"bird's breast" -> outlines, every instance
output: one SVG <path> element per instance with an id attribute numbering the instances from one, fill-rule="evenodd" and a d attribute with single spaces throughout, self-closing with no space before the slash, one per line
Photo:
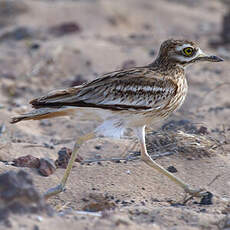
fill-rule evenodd
<path id="1" fill-rule="evenodd" d="M 186 78 L 185 77 L 183 78 L 178 80 L 177 85 L 177 90 L 175 94 L 171 98 L 167 104 L 167 105 L 156 110 L 157 109 L 154 109 L 148 113 L 146 113 L 146 117 L 147 115 L 150 119 L 150 123 L 154 122 L 158 119 L 159 120 L 167 118 L 169 115 L 175 111 L 180 108 L 184 101 L 186 97 L 188 89 Z"/>
<path id="2" fill-rule="evenodd" d="M 178 79 L 177 85 L 178 87 L 176 92 L 174 96 L 174 98 L 173 96 L 166 107 L 165 108 L 167 117 L 170 113 L 171 113 L 180 108 L 182 105 L 186 97 L 188 89 L 187 81 L 185 77 Z"/>

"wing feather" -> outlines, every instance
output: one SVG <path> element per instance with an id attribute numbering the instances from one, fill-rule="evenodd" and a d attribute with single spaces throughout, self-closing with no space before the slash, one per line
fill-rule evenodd
<path id="1" fill-rule="evenodd" d="M 88 107 L 94 107 L 115 110 L 123 110 L 130 109 L 137 110 L 158 109 L 167 105 L 172 97 L 176 94 L 177 86 L 171 79 L 160 77 L 158 74 L 146 67 L 142 67 L 121 71 L 117 71 L 104 75 L 103 77 L 77 87 L 51 92 L 46 96 L 30 101 L 34 108 L 45 107 L 60 107 L 65 106 Z"/>

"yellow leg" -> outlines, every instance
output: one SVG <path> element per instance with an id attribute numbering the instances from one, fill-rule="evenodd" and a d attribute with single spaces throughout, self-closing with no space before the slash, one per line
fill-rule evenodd
<path id="1" fill-rule="evenodd" d="M 44 195 L 45 198 L 47 199 L 52 196 L 56 195 L 61 192 L 63 191 L 70 173 L 76 158 L 76 155 L 82 143 L 95 137 L 94 133 L 90 133 L 88 134 L 83 136 L 78 139 L 75 144 L 74 147 L 71 157 L 69 161 L 63 177 L 60 183 L 55 187 L 49 189 Z"/>
<path id="2" fill-rule="evenodd" d="M 205 195 L 207 193 L 202 193 L 203 189 L 197 189 L 199 190 L 192 189 L 190 188 L 188 184 L 187 184 L 177 177 L 163 168 L 162 166 L 158 164 L 153 160 L 152 159 L 147 152 L 146 146 L 145 143 L 145 127 L 141 127 L 143 128 L 139 128 L 136 130 L 136 134 L 138 135 L 140 141 L 141 147 L 141 159 L 148 165 L 166 176 L 171 180 L 177 184 L 182 188 L 183 188 L 186 193 L 188 193 L 194 197 L 201 197 Z"/>

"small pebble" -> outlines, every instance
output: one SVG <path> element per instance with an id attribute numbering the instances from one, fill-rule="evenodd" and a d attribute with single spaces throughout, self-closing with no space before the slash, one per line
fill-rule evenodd
<path id="1" fill-rule="evenodd" d="M 118 198 L 115 202 L 117 204 L 121 202 Z"/>
<path id="2" fill-rule="evenodd" d="M 129 205 L 129 202 L 125 201 L 122 201 L 121 204 L 125 206 Z"/>
<path id="3" fill-rule="evenodd" d="M 170 173 L 175 173 L 179 171 L 173 166 L 169 166 L 167 169 L 167 171 L 172 172 Z"/>
<path id="4" fill-rule="evenodd" d="M 100 147 L 102 146 L 99 145 L 95 146 L 95 148 L 96 150 L 100 150 L 102 148 Z"/>
<path id="5" fill-rule="evenodd" d="M 76 22 L 67 22 L 65 23 L 64 23 L 54 26 L 49 29 L 49 32 L 56 36 L 65 36 L 63 35 L 74 33 L 81 32 L 82 29 L 80 27 Z"/>
<path id="6" fill-rule="evenodd" d="M 121 163 L 121 161 L 119 160 L 114 160 L 115 163 Z"/>
<path id="7" fill-rule="evenodd" d="M 204 213 L 205 211 L 206 213 L 206 209 L 204 208 L 199 211 Z"/>
<path id="8" fill-rule="evenodd" d="M 207 194 L 203 196 L 199 204 L 202 205 L 212 205 L 213 204 L 212 197 L 213 199 L 213 194 L 211 192 L 207 192 Z"/>
<path id="9" fill-rule="evenodd" d="M 54 149 L 54 145 L 47 143 L 45 143 L 43 144 L 45 148 L 52 149 Z"/>
<path id="10" fill-rule="evenodd" d="M 139 202 L 141 203 L 141 205 L 145 206 L 145 202 L 143 201 Z"/>
<path id="11" fill-rule="evenodd" d="M 30 49 L 33 50 L 38 50 L 40 48 L 40 44 L 36 43 L 34 43 L 30 45 Z"/>

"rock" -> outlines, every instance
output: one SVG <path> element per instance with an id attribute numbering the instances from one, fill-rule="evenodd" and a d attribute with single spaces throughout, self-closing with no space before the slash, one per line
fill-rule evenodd
<path id="1" fill-rule="evenodd" d="M 0 221 L 7 222 L 8 218 L 11 213 L 18 214 L 22 215 L 28 213 L 45 213 L 52 216 L 52 211 L 43 198 L 36 189 L 33 184 L 32 179 L 29 174 L 22 170 L 18 172 L 10 171 L 0 175 Z"/>
<path id="2" fill-rule="evenodd" d="M 39 168 L 40 166 L 40 162 L 39 158 L 37 158 L 31 155 L 26 155 L 28 156 L 24 156 L 14 159 L 13 161 L 13 165 L 17 167 L 24 167 L 35 168 Z"/>
<path id="3" fill-rule="evenodd" d="M 169 166 L 167 169 L 167 171 L 172 172 L 170 173 L 175 173 L 179 171 L 173 166 Z"/>
<path id="4" fill-rule="evenodd" d="M 30 177 L 27 173 L 21 170 L 18 173 L 11 171 L 8 172 L 0 175 L 0 183 L 1 203 L 3 202 L 2 201 L 11 203 L 14 198 L 15 197 L 22 196 L 26 196 L 27 200 L 31 200 L 36 201 L 39 199 L 39 196 L 33 187 L 32 179 Z"/>
<path id="5" fill-rule="evenodd" d="M 68 164 L 68 162 L 72 153 L 72 150 L 68 148 L 64 147 L 60 149 L 58 153 L 58 158 L 55 162 L 55 166 L 58 168 L 66 168 Z"/>
<path id="6" fill-rule="evenodd" d="M 51 160 L 42 158 L 41 160 L 40 158 L 40 165 L 39 170 L 40 174 L 44 176 L 48 176 L 52 174 L 56 171 L 56 167 L 55 166 Z"/>
<path id="7" fill-rule="evenodd" d="M 207 192 L 207 195 L 203 196 L 200 202 L 200 205 L 212 205 L 213 204 L 212 197 L 213 199 L 213 194 L 211 192 Z"/>
<path id="8" fill-rule="evenodd" d="M 72 154 L 72 149 L 71 149 L 64 147 L 60 149 L 58 153 L 58 158 L 55 162 L 55 166 L 58 168 L 66 168 L 68 164 L 70 158 Z M 82 162 L 83 158 L 80 156 L 78 154 L 75 160 L 75 162 Z"/>

